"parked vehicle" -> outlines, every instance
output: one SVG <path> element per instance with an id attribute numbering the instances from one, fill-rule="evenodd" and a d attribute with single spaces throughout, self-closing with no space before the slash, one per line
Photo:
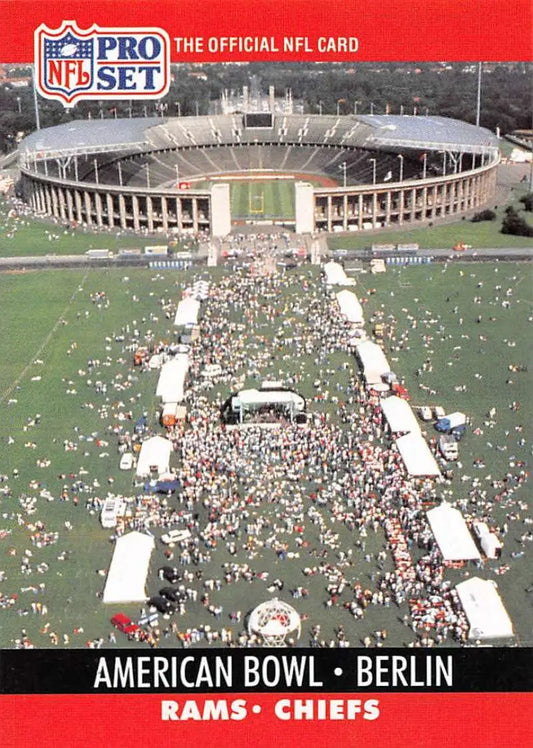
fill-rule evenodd
<path id="1" fill-rule="evenodd" d="M 452 429 L 450 433 L 456 441 L 457 442 L 459 442 L 462 438 L 466 432 L 466 425 L 461 425 Z"/>
<path id="2" fill-rule="evenodd" d="M 161 537 L 161 542 L 168 545 L 180 542 L 185 541 L 191 538 L 191 532 L 188 530 L 181 530 L 175 529 L 170 531 Z"/>
<path id="3" fill-rule="evenodd" d="M 160 579 L 164 579 L 170 583 L 170 584 L 174 584 L 182 580 L 181 576 L 175 568 L 168 566 L 164 566 L 159 569 L 158 575 Z"/>
<path id="4" fill-rule="evenodd" d="M 171 587 L 163 587 L 159 592 L 160 595 L 165 598 L 174 603 L 179 602 L 179 596 L 177 592 Z"/>
<path id="5" fill-rule="evenodd" d="M 436 421 L 435 428 L 438 432 L 448 433 L 457 428 L 466 425 L 466 417 L 464 413 L 458 412 L 453 412 Z"/>
<path id="6" fill-rule="evenodd" d="M 129 637 L 127 638 L 137 638 L 140 632 L 142 631 L 138 625 L 131 621 L 129 617 L 122 613 L 116 613 L 111 619 L 111 624 Z"/>
<path id="7" fill-rule="evenodd" d="M 164 597 L 160 596 L 153 596 L 148 599 L 148 605 L 157 609 L 160 613 L 170 615 L 175 612 L 176 608 L 169 600 Z"/>
<path id="8" fill-rule="evenodd" d="M 122 456 L 120 460 L 119 467 L 122 470 L 129 470 L 133 468 L 134 463 L 134 459 L 133 455 L 129 452 L 125 452 Z"/>
<path id="9" fill-rule="evenodd" d="M 454 460 L 458 459 L 458 447 L 456 439 L 451 435 L 445 434 L 447 435 L 442 435 L 439 439 L 439 450 L 444 459 L 449 460 Z"/>

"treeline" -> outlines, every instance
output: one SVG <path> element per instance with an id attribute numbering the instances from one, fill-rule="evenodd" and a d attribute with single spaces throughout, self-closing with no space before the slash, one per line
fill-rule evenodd
<path id="1" fill-rule="evenodd" d="M 250 76 L 257 76 L 261 88 L 266 94 L 269 85 L 274 85 L 278 97 L 291 88 L 293 99 L 303 102 L 304 111 L 310 113 L 371 113 L 393 113 L 441 115 L 475 123 L 477 94 L 477 65 L 425 63 L 361 63 L 357 64 L 267 63 L 252 63 L 248 65 L 228 65 L 216 64 L 199 67 L 180 65 L 173 68 L 174 78 L 168 95 L 159 102 L 147 104 L 126 101 L 108 102 L 80 102 L 71 110 L 66 110 L 58 103 L 39 98 L 39 109 L 41 128 L 83 118 L 207 114 L 224 89 L 237 91 L 250 84 Z M 530 88 L 532 65 L 523 63 L 505 64 L 484 67 L 482 79 L 481 125 L 495 131 L 498 127 L 503 135 L 517 129 L 529 129 L 532 121 Z M 9 80 L 0 87 L 0 149 L 5 152 L 13 148 L 19 133 L 27 134 L 36 128 L 32 87 L 14 88 Z"/>

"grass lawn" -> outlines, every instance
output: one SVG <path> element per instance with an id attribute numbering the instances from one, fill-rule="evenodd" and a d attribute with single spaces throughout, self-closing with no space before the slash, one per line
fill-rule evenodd
<path id="1" fill-rule="evenodd" d="M 116 253 L 120 249 L 139 248 L 156 243 L 166 243 L 166 237 L 143 237 L 119 231 L 113 232 L 94 232 L 82 227 L 70 228 L 45 218 L 37 219 L 30 217 L 9 217 L 10 207 L 3 197 L 0 197 L 0 256 L 43 256 L 49 254 L 61 255 L 82 254 L 90 249 L 104 248 Z M 192 240 L 184 240 L 174 247 L 175 251 L 191 249 Z"/>
<path id="2" fill-rule="evenodd" d="M 266 218 L 275 218 L 294 219 L 294 182 L 290 180 L 255 180 L 251 181 L 234 181 L 230 182 L 231 205 L 232 217 L 237 219 L 246 218 L 256 218 L 260 220 Z"/>
<path id="3" fill-rule="evenodd" d="M 125 277 L 120 271 L 90 269 L 0 275 L 1 298 L 8 299 L 0 324 L 1 339 L 8 341 L 10 360 L 0 371 L 3 419 L 0 435 L 3 473 L 12 495 L 0 494 L 0 595 L 18 594 L 17 605 L 0 609 L 1 645 L 12 648 L 23 627 L 36 647 L 51 647 L 50 631 L 59 634 L 59 646 L 83 647 L 88 639 L 107 636 L 116 606 L 104 606 L 97 596 L 105 581 L 96 571 L 109 566 L 113 548 L 96 514 L 85 509 L 86 494 L 80 493 L 78 506 L 71 486 L 79 478 L 92 486 L 90 495 L 105 496 L 108 491 L 135 496 L 131 474 L 119 471 L 116 437 L 110 432 L 126 410 L 135 418 L 146 412 L 151 426 L 159 432 L 155 391 L 158 372 L 138 373 L 120 339 L 138 329 L 140 339 L 149 334 L 156 340 L 173 339 L 172 322 L 164 316 L 160 299 L 177 301 L 191 278 L 206 277 L 209 271 L 155 271 L 129 268 Z M 531 265 L 507 263 L 468 265 L 456 262 L 450 264 L 394 268 L 382 276 L 359 275 L 357 293 L 363 303 L 368 326 L 373 315 L 385 314 L 397 330 L 387 353 L 395 371 L 404 378 L 414 405 L 441 403 L 447 410 L 464 410 L 472 421 L 472 427 L 460 445 L 461 464 L 450 487 L 454 501 L 465 497 L 474 475 L 492 497 L 496 492 L 487 476 L 500 480 L 528 456 L 528 445 L 519 443 L 533 417 L 529 347 L 533 309 Z M 291 348 L 273 334 L 279 327 L 265 311 L 274 303 L 281 316 L 294 315 L 293 329 L 306 324 L 304 283 L 319 281 L 316 268 L 289 273 L 286 289 L 278 299 L 264 299 L 265 313 L 247 334 L 247 345 L 271 352 L 248 383 L 299 375 L 298 389 L 309 398 L 309 410 L 326 408 L 335 420 L 335 407 L 313 401 L 319 365 L 313 356 L 299 363 L 291 358 Z M 295 601 L 298 609 L 309 616 L 302 643 L 306 643 L 309 626 L 319 622 L 327 639 L 342 620 L 353 647 L 376 628 L 388 628 L 390 645 L 410 642 L 415 635 L 397 619 L 408 610 L 370 606 L 359 624 L 342 609 L 332 614 L 314 601 L 324 598 L 324 578 L 302 576 L 305 559 L 282 561 L 267 551 L 252 564 L 286 580 L 282 598 L 292 602 L 287 589 L 304 584 L 310 588 L 310 598 Z M 496 580 L 522 644 L 531 643 L 525 588 L 530 582 L 526 557 L 512 559 L 510 553 L 522 550 L 517 539 L 526 529 L 527 508 L 495 505 L 494 516 L 497 523 L 509 522 L 502 561 L 512 567 L 508 573 L 495 577 L 496 562 L 487 565 L 482 575 Z M 227 612 L 237 609 L 247 610 L 268 597 L 265 584 L 240 582 L 226 586 L 211 597 L 225 608 L 221 625 L 228 625 Z M 332 392 L 345 398 L 349 373 L 356 370 L 353 359 L 339 351 L 328 362 Z M 182 628 L 214 622 L 200 602 L 200 596 L 176 622 Z M 220 574 L 221 563 L 236 560 L 221 543 L 204 569 L 206 577 Z M 38 519 L 48 533 L 59 533 L 58 542 L 39 549 L 30 542 Z M 148 583 L 149 594 L 155 594 L 160 585 L 154 571 L 164 563 L 163 547 L 157 540 Z M 356 549 L 354 574 L 366 585 L 373 568 Z M 381 530 L 367 538 L 367 552 L 376 553 L 384 546 Z M 353 547 L 354 537 L 341 522 L 335 527 L 343 547 Z M 32 614 L 31 602 L 46 603 L 47 617 Z M 219 402 L 228 392 L 216 386 L 206 396 Z M 275 522 L 276 504 L 265 503 L 264 514 Z M 433 363 L 433 372 L 416 373 L 428 357 Z M 495 424 L 485 425 L 489 408 L 496 407 Z M 139 605 L 122 606 L 127 615 L 138 616 Z M 107 383 L 107 395 L 96 393 L 96 381 Z M 509 365 L 528 366 L 530 371 L 509 372 Z M 226 272 L 218 267 L 209 274 L 214 281 Z M 453 582 L 461 581 L 463 572 L 448 572 Z M 175 647 L 175 639 L 162 639 L 161 646 Z M 30 574 L 21 566 L 24 555 L 29 558 Z M 318 543 L 316 528 L 309 529 L 312 542 Z M 51 461 L 48 467 L 36 466 L 43 457 Z M 198 506 L 201 521 L 207 521 L 206 510 Z M 47 585 L 42 593 L 31 590 L 39 584 Z M 117 634 L 120 646 L 133 646 Z M 513 400 L 521 404 L 519 410 L 510 410 Z M 523 488 L 515 498 L 527 501 Z M 242 321 L 239 310 L 234 310 L 235 321 Z M 89 360 L 99 361 L 91 371 Z M 434 390 L 432 395 L 418 385 Z"/>

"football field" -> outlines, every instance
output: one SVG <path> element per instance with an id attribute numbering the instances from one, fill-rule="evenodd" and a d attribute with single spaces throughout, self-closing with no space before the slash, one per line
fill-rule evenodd
<path id="1" fill-rule="evenodd" d="M 295 214 L 294 201 L 294 181 L 277 179 L 265 181 L 236 181 L 231 183 L 231 206 L 232 216 L 237 219 L 252 218 L 259 219 L 263 218 L 294 219 Z"/>

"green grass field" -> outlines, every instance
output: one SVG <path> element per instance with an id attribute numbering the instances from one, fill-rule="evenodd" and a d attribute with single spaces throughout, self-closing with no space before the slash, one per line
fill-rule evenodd
<path id="1" fill-rule="evenodd" d="M 236 181 L 230 183 L 232 217 L 236 219 L 256 218 L 260 220 L 263 218 L 294 219 L 294 182 L 290 180 L 280 180 L 252 181 Z"/>
<path id="2" fill-rule="evenodd" d="M 45 218 L 37 219 L 30 217 L 9 218 L 10 207 L 4 198 L 0 196 L 0 256 L 32 256 L 82 254 L 90 249 L 101 248 L 108 249 L 115 253 L 124 248 L 142 248 L 148 244 L 161 243 L 161 239 L 136 236 L 132 233 L 116 232 L 94 232 L 82 227 L 75 228 L 64 227 Z M 183 240 L 173 249 L 191 250 L 192 240 Z"/>
<path id="3" fill-rule="evenodd" d="M 108 568 L 111 556 L 110 531 L 102 529 L 97 514 L 86 511 L 83 493 L 77 506 L 73 502 L 74 492 L 67 490 L 68 500 L 61 499 L 64 488 L 80 477 L 93 484 L 93 495 L 105 496 L 108 491 L 133 495 L 131 474 L 119 471 L 115 437 L 108 431 L 127 409 L 136 417 L 147 411 L 150 424 L 158 431 L 155 391 L 157 372 L 139 374 L 117 336 L 137 327 L 142 337 L 151 329 L 156 339 L 173 339 L 172 325 L 161 311 L 160 299 L 177 299 L 193 273 L 129 269 L 127 277 L 114 270 L 69 270 L 0 275 L 0 294 L 7 301 L 0 322 L 0 334 L 10 350 L 0 370 L 2 472 L 13 495 L 0 495 L 0 594 L 20 596 L 15 607 L 0 608 L 1 645 L 12 648 L 23 627 L 36 647 L 51 647 L 50 632 L 58 633 L 61 646 L 84 646 L 87 639 L 107 636 L 115 606 L 104 606 L 97 596 L 104 583 L 96 569 Z M 487 475 L 500 480 L 521 460 L 528 459 L 528 445 L 518 443 L 532 421 L 530 340 L 533 311 L 531 265 L 507 263 L 467 265 L 458 263 L 392 269 L 382 276 L 359 275 L 357 291 L 369 326 L 372 315 L 385 314 L 403 337 L 402 350 L 388 350 L 389 360 L 408 387 L 413 405 L 441 403 L 447 410 L 464 410 L 482 433 L 469 432 L 460 445 L 461 463 L 451 487 L 453 501 L 463 498 L 467 486 L 460 477 L 475 475 L 492 495 Z M 309 625 L 320 620 L 326 638 L 342 620 L 353 646 L 358 646 L 362 637 L 382 626 L 389 630 L 389 645 L 408 643 L 412 632 L 397 621 L 407 610 L 379 607 L 369 609 L 359 624 L 342 612 L 331 614 L 313 600 L 323 598 L 323 579 L 306 579 L 312 594 L 297 607 L 309 616 Z M 510 562 L 511 571 L 496 577 L 488 566 L 483 575 L 496 580 L 522 644 L 531 643 L 530 617 L 524 590 L 530 583 L 527 558 L 511 559 L 510 554 L 521 548 L 516 539 L 529 528 L 523 523 L 529 512 L 524 502 L 505 539 L 503 562 Z M 313 402 L 314 382 L 320 375 L 313 355 L 301 363 L 291 359 L 291 349 L 278 337 L 275 350 L 247 386 L 263 379 L 283 379 L 298 373 L 300 391 L 311 399 L 309 409 L 326 409 L 335 417 L 333 406 Z M 226 587 L 213 598 L 226 610 L 248 609 L 267 596 L 264 586 L 239 583 Z M 302 303 L 302 283 L 319 282 L 316 268 L 292 274 L 275 306 L 289 311 Z M 302 583 L 302 561 L 282 562 L 266 552 L 258 563 L 274 575 L 282 573 L 288 588 Z M 331 390 L 344 399 L 348 373 L 356 369 L 353 359 L 339 351 L 329 362 Z M 268 346 L 278 328 L 265 314 L 258 330 L 248 330 L 247 343 L 260 348 Z M 36 520 L 42 521 L 47 532 L 59 532 L 59 543 L 41 548 L 30 545 Z M 176 621 L 181 629 L 208 621 L 200 601 Z M 222 563 L 234 560 L 221 544 L 205 569 L 206 576 L 218 574 Z M 152 595 L 159 585 L 153 571 L 164 562 L 161 543 L 157 542 L 148 589 Z M 357 552 L 355 573 L 364 584 L 372 568 Z M 383 534 L 369 534 L 366 551 L 377 552 L 383 547 Z M 29 605 L 38 600 L 49 607 L 46 618 L 32 614 Z M 495 505 L 494 517 L 501 524 L 514 509 Z M 339 524 L 342 546 L 353 545 L 353 536 Z M 94 391 L 97 378 L 109 385 L 106 397 Z M 20 565 L 28 548 L 32 572 L 26 575 Z M 429 357 L 434 370 L 417 377 L 416 372 Z M 207 396 L 220 400 L 228 393 L 217 386 Z M 496 407 L 495 425 L 485 425 L 489 408 Z M 126 614 L 137 616 L 139 605 L 123 606 Z M 276 505 L 266 504 L 263 511 L 274 519 Z M 47 588 L 36 596 L 30 588 L 41 583 Z M 87 366 L 91 358 L 101 362 L 93 373 Z M 509 364 L 522 366 L 530 371 L 509 372 Z M 449 572 L 453 582 L 462 580 L 461 572 Z M 175 646 L 175 639 L 162 639 L 161 646 Z M 215 280 L 225 272 L 216 268 L 210 276 Z M 36 466 L 43 457 L 51 461 L 48 467 Z M 78 446 L 73 452 L 64 447 L 69 441 Z M 510 409 L 512 401 L 521 403 L 518 412 Z M 524 489 L 516 497 L 526 502 Z M 474 460 L 482 460 L 483 468 L 475 467 Z M 435 390 L 432 396 L 418 385 Z M 49 490 L 52 501 L 40 495 Z M 84 633 L 72 633 L 80 625 Z M 118 644 L 128 646 L 125 637 Z"/>

